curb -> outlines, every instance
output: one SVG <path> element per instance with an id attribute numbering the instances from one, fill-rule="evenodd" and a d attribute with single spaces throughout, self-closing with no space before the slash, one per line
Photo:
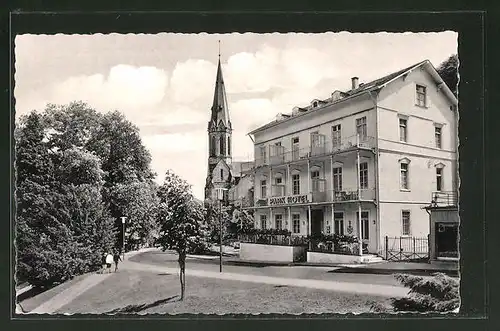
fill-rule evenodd
<path id="1" fill-rule="evenodd" d="M 459 277 L 459 270 L 447 270 L 425 269 L 382 269 L 355 267 L 341 267 L 331 272 L 338 273 L 363 274 L 370 274 L 391 275 L 401 273 L 423 276 L 429 276 L 435 273 L 443 273 L 449 276 L 454 277 Z"/>

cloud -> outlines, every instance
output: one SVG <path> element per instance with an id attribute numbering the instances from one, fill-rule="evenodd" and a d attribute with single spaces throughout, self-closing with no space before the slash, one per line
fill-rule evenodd
<path id="1" fill-rule="evenodd" d="M 186 61 L 177 63 L 172 73 L 170 84 L 170 95 L 174 103 L 191 105 L 196 104 L 200 104 L 200 100 L 203 105 L 209 109 L 211 105 L 208 105 L 209 100 L 213 97 L 213 89 L 215 80 L 216 68 L 215 64 L 204 60 L 199 60 L 191 59 Z"/>

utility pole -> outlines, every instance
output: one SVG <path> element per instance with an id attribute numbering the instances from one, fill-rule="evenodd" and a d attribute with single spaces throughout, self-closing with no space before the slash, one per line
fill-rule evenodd
<path id="1" fill-rule="evenodd" d="M 217 191 L 217 199 L 219 203 L 219 212 L 220 232 L 220 243 L 219 241 L 220 247 L 220 259 L 219 257 L 220 263 L 220 271 L 222 274 L 222 258 L 223 250 L 222 246 L 223 242 L 223 223 L 222 206 L 222 202 L 224 198 L 224 191 L 228 189 L 222 188 L 218 188 Z"/>

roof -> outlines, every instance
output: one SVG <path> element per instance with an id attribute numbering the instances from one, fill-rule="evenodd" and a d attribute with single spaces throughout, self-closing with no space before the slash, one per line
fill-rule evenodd
<path id="1" fill-rule="evenodd" d="M 338 91 L 345 95 L 344 97 L 333 101 L 330 99 L 323 100 L 313 99 L 324 103 L 335 104 L 357 97 L 366 93 L 381 89 L 386 85 L 408 72 L 413 70 L 425 64 L 430 65 L 430 73 L 439 84 L 444 83 L 434 67 L 429 60 L 425 60 L 411 66 L 392 73 L 367 83 L 361 84 L 357 88 L 344 92 Z M 248 133 L 251 134 L 261 131 L 278 124 L 292 119 L 293 118 L 324 108 L 323 106 L 318 108 L 312 108 L 307 111 L 295 116 L 288 115 L 289 117 L 281 121 L 275 120 L 260 127 Z M 456 103 L 457 102 L 456 98 L 446 84 L 444 84 L 443 88 L 446 94 Z M 308 108 L 296 107 L 299 109 L 305 110 Z"/>
<path id="2" fill-rule="evenodd" d="M 216 77 L 214 92 L 213 104 L 211 110 L 211 118 L 209 124 L 214 123 L 216 128 L 221 122 L 226 127 L 231 129 L 231 124 L 229 115 L 229 111 L 227 99 L 222 72 L 221 63 L 219 58 Z"/>

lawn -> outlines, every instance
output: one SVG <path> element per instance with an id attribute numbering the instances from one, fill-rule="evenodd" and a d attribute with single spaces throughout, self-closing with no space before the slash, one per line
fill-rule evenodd
<path id="1" fill-rule="evenodd" d="M 371 303 L 375 301 L 385 305 L 389 304 L 387 299 L 369 296 L 340 293 L 311 289 L 223 280 L 203 278 L 186 277 L 186 297 L 184 301 L 178 301 L 179 287 L 178 274 L 160 274 L 152 272 L 121 271 L 79 296 L 74 301 L 63 307 L 55 313 L 101 313 L 178 314 L 186 313 L 199 314 L 239 314 L 284 313 L 294 314 L 309 313 L 356 313 L 369 312 Z"/>

